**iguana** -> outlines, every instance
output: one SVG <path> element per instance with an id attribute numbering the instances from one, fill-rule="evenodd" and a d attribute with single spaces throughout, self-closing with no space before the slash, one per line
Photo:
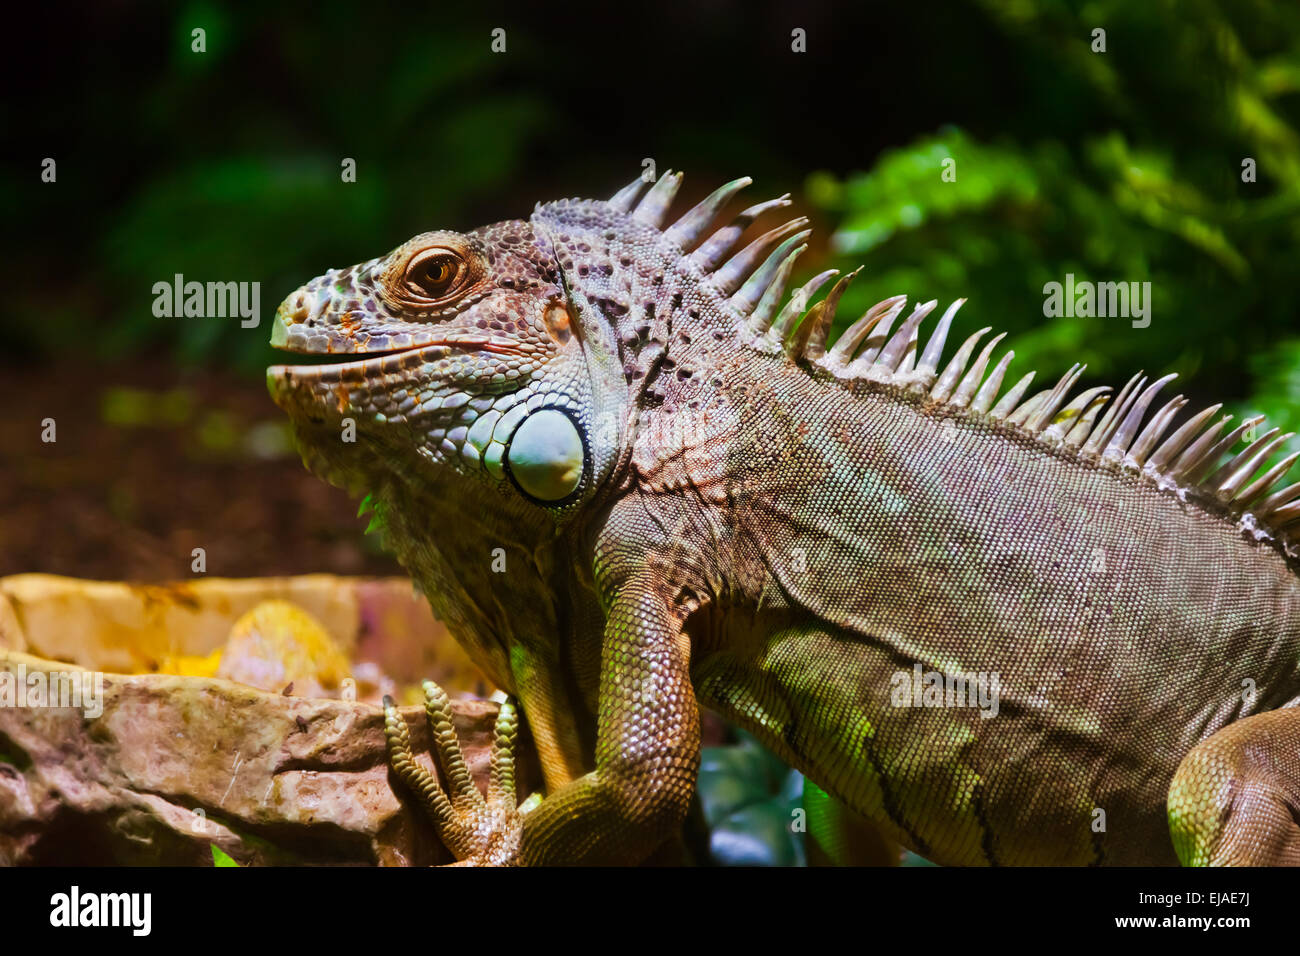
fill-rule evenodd
<path id="1" fill-rule="evenodd" d="M 960 299 L 921 337 L 933 300 L 905 312 L 905 296 L 885 299 L 829 342 L 840 299 L 853 277 L 824 270 L 785 301 L 784 290 L 810 232 L 800 217 L 743 242 L 756 218 L 790 204 L 787 196 L 722 215 L 749 178 L 729 182 L 675 219 L 669 212 L 682 175 L 668 172 L 651 185 L 637 180 L 607 201 L 564 200 L 538 205 L 529 220 L 417 235 L 385 256 L 319 276 L 288 297 L 276 314 L 271 344 L 294 352 L 352 356 L 345 364 L 269 368 L 270 393 L 291 418 L 307 467 L 373 506 L 388 545 L 488 676 L 517 699 L 541 755 L 547 795 L 516 808 L 512 780 L 513 703 L 503 709 L 495 782 L 485 800 L 468 782 L 439 688 L 425 686 L 450 796 L 414 759 L 396 709 L 387 714 L 392 767 L 428 806 L 446 843 L 466 863 L 634 863 L 678 833 L 696 787 L 702 705 L 747 729 L 810 780 L 810 794 L 869 821 L 917 854 L 953 864 L 1300 863 L 1300 586 L 1297 575 L 1300 484 L 1280 487 L 1295 455 L 1264 469 L 1285 438 L 1251 418 L 1230 429 L 1214 405 L 1173 428 L 1185 398 L 1152 405 L 1172 375 L 1071 394 L 1083 367 L 1030 395 L 1031 373 L 1002 389 L 1011 356 L 978 330 L 945 359 L 944 345 Z"/>

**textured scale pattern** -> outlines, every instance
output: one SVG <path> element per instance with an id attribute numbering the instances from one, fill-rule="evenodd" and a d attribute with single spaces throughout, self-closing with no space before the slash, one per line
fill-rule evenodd
<path id="1" fill-rule="evenodd" d="M 846 810 L 817 817 L 860 821 L 937 862 L 954 864 L 1295 863 L 1300 839 L 1300 586 L 1295 571 L 1300 485 L 1281 481 L 1297 455 L 1271 462 L 1290 436 L 1216 419 L 1218 406 L 1184 417 L 1185 398 L 1155 401 L 1173 376 L 1075 392 L 1083 366 L 1036 392 L 985 328 L 950 349 L 947 336 L 960 306 L 891 296 L 830 340 L 842 295 L 857 273 L 822 272 L 787 298 L 784 292 L 810 234 L 801 218 L 768 229 L 757 220 L 790 204 L 785 196 L 724 215 L 748 179 L 727 183 L 685 213 L 671 213 L 682 175 L 667 172 L 652 185 L 637 180 L 607 201 L 563 200 L 538 206 L 529 221 L 418 235 L 386 256 L 314 279 L 281 305 L 271 341 L 293 351 L 353 354 L 347 364 L 269 369 L 269 389 L 293 420 L 306 463 L 322 477 L 366 498 L 389 546 L 487 675 L 518 699 L 541 757 L 548 792 L 514 810 L 502 784 L 485 798 L 466 793 L 437 687 L 427 687 L 438 755 L 451 797 L 414 760 L 397 711 L 387 713 L 394 769 L 430 811 L 457 857 L 475 863 L 638 862 L 673 840 L 689 807 L 699 764 L 699 705 L 709 706 L 752 731 Z M 989 700 L 933 699 L 922 680 L 994 680 Z M 510 767 L 513 732 L 501 733 L 498 762 Z M 897 691 L 916 674 L 915 695 Z"/>

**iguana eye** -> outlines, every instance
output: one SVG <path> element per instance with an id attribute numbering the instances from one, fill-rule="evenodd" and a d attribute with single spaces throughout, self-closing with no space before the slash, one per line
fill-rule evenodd
<path id="1" fill-rule="evenodd" d="M 404 283 L 409 294 L 418 299 L 437 300 L 443 299 L 456 291 L 467 271 L 465 264 L 459 255 L 445 248 L 431 248 L 418 253 L 407 264 L 404 277 Z"/>

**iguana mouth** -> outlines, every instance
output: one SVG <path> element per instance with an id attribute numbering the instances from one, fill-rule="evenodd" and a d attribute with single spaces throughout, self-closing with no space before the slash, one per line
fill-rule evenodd
<path id="1" fill-rule="evenodd" d="M 277 348 L 295 355 L 311 356 L 319 360 L 312 363 L 275 365 L 268 368 L 268 377 L 328 380 L 344 379 L 357 380 L 414 367 L 450 354 L 454 351 L 469 352 L 474 351 L 516 355 L 525 353 L 517 341 L 503 337 L 478 334 L 444 336 L 401 348 L 340 353 L 327 353 L 306 351 L 276 344 Z"/>
<path id="2" fill-rule="evenodd" d="M 354 381 L 393 371 L 401 371 L 454 351 L 518 355 L 526 351 L 516 339 L 491 332 L 451 325 L 433 326 L 400 323 L 387 329 L 367 330 L 350 314 L 327 319 L 328 299 L 319 295 L 309 298 L 300 290 L 279 306 L 272 322 L 270 345 L 280 351 L 315 357 L 311 364 L 271 366 L 268 377 L 281 378 L 291 373 L 301 379 L 315 378 L 326 381 L 343 379 Z"/>

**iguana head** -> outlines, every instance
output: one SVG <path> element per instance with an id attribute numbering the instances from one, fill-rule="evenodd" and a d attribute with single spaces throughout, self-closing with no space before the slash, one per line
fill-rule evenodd
<path id="1" fill-rule="evenodd" d="M 519 510 L 564 508 L 578 499 L 593 480 L 591 385 L 568 298 L 547 237 L 525 221 L 507 221 L 468 232 L 434 231 L 415 236 L 382 257 L 348 268 L 328 271 L 291 294 L 279 307 L 273 324 L 272 345 L 296 352 L 347 356 L 342 364 L 273 367 L 267 371 L 271 396 L 291 415 L 306 463 L 323 477 L 354 492 L 373 490 L 388 475 L 434 487 L 450 485 L 461 508 L 483 495 L 515 502 Z"/>

